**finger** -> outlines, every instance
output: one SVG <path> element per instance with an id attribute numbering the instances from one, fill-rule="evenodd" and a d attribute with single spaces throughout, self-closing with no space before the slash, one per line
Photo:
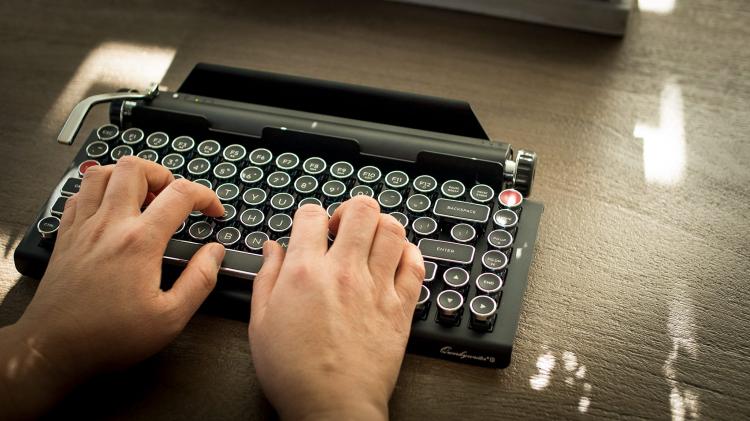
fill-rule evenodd
<path id="1" fill-rule="evenodd" d="M 280 245 L 274 241 L 266 241 L 263 246 L 263 252 L 264 260 L 261 269 L 253 281 L 253 291 L 251 301 L 251 320 L 259 321 L 262 319 L 268 300 L 275 285 L 284 259 L 285 253 Z"/>
<path id="2" fill-rule="evenodd" d="M 393 217 L 389 215 L 381 214 L 369 257 L 369 268 L 376 282 L 388 283 L 393 284 L 396 271 L 406 245 L 405 238 L 405 231 L 402 225 Z"/>
<path id="3" fill-rule="evenodd" d="M 84 221 L 92 216 L 99 209 L 114 167 L 112 164 L 105 166 L 93 166 L 88 168 L 83 176 L 76 203 L 76 216 L 79 221 Z"/>
<path id="4" fill-rule="evenodd" d="M 199 210 L 209 216 L 221 216 L 224 212 L 224 208 L 214 192 L 206 187 L 185 179 L 179 179 L 169 184 L 151 203 L 144 211 L 141 217 L 159 239 L 166 243 L 182 223 L 193 210 Z"/>
<path id="5" fill-rule="evenodd" d="M 319 258 L 324 256 L 328 248 L 328 225 L 329 219 L 325 210 L 320 206 L 312 204 L 306 204 L 299 208 L 295 213 L 287 254 L 292 256 L 296 259 L 315 258 Z"/>
<path id="6" fill-rule="evenodd" d="M 358 196 L 343 203 L 335 212 L 329 225 L 336 237 L 329 253 L 343 259 L 352 259 L 357 263 L 367 263 L 373 239 L 378 225 L 380 212 L 378 203 L 372 198 L 365 196 Z"/>
<path id="7" fill-rule="evenodd" d="M 58 236 L 58 241 L 66 236 L 66 234 L 74 222 L 76 214 L 76 203 L 78 200 L 78 192 L 67 199 L 65 203 L 63 213 L 60 219 L 60 224 Z"/>
<path id="8" fill-rule="evenodd" d="M 224 247 L 218 243 L 209 243 L 200 248 L 193 256 L 181 275 L 166 294 L 172 305 L 179 309 L 180 316 L 185 323 L 189 320 L 215 286 L 219 269 L 225 253 Z"/>
<path id="9" fill-rule="evenodd" d="M 417 246 L 408 242 L 404 249 L 396 274 L 394 286 L 406 313 L 410 314 L 414 311 L 419 295 L 421 285 L 424 278 L 425 271 L 423 257 Z"/>
<path id="10" fill-rule="evenodd" d="M 175 179 L 172 173 L 161 165 L 138 157 L 127 156 L 120 159 L 115 166 L 102 201 L 101 207 L 116 214 L 136 216 L 140 214 L 142 206 L 146 199 L 148 191 L 157 193 L 161 191 Z"/>

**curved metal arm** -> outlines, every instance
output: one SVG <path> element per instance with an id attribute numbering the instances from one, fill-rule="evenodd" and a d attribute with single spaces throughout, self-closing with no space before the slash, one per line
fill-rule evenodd
<path id="1" fill-rule="evenodd" d="M 135 92 L 123 92 L 94 95 L 83 100 L 78 103 L 71 112 L 62 129 L 58 137 L 57 141 L 62 144 L 71 145 L 91 107 L 97 104 L 119 100 L 127 100 L 150 99 L 154 97 L 158 94 L 158 84 L 151 84 L 145 93 Z"/>

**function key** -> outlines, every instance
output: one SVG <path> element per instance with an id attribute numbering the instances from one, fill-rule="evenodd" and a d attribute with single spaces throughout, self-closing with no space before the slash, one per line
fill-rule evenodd
<path id="1" fill-rule="evenodd" d="M 232 201 L 238 196 L 240 192 L 240 188 L 236 185 L 232 183 L 224 183 L 216 188 L 216 193 L 218 198 L 222 201 Z"/>
<path id="2" fill-rule="evenodd" d="M 276 189 L 281 189 L 286 187 L 291 183 L 291 178 L 289 174 L 285 172 L 280 171 L 276 171 L 267 177 L 266 182 L 271 188 Z"/>
<path id="3" fill-rule="evenodd" d="M 429 282 L 433 281 L 437 271 L 437 264 L 434 262 L 428 261 L 424 261 L 425 271 L 424 283 L 425 282 L 429 283 Z"/>
<path id="4" fill-rule="evenodd" d="M 293 206 L 295 201 L 293 196 L 287 193 L 277 193 L 272 197 L 270 201 L 272 208 L 279 211 L 287 210 Z"/>
<path id="5" fill-rule="evenodd" d="M 172 145 L 172 149 L 176 152 L 182 153 L 187 152 L 193 149 L 195 145 L 195 142 L 193 138 L 189 136 L 179 136 L 173 140 Z"/>
<path id="6" fill-rule="evenodd" d="M 397 207 L 401 204 L 402 200 L 401 194 L 397 191 L 388 189 L 383 191 L 379 194 L 377 199 L 381 207 L 385 209 L 392 209 Z"/>
<path id="7" fill-rule="evenodd" d="M 85 174 L 88 169 L 94 166 L 98 166 L 101 164 L 96 160 L 86 160 L 79 165 L 78 170 L 79 175 L 82 176 Z"/>
<path id="8" fill-rule="evenodd" d="M 290 152 L 286 152 L 281 154 L 277 156 L 275 163 L 277 167 L 282 170 L 288 170 L 286 171 L 292 170 L 298 166 L 300 162 L 299 157 L 295 154 Z"/>
<path id="9" fill-rule="evenodd" d="M 421 175 L 414 179 L 412 183 L 413 188 L 418 192 L 427 194 L 433 192 L 437 186 L 437 182 L 435 178 L 431 176 L 427 175 Z"/>
<path id="10" fill-rule="evenodd" d="M 346 190 L 346 185 L 338 180 L 331 180 L 323 184 L 322 189 L 323 193 L 329 198 L 334 199 L 338 198 L 344 194 Z"/>
<path id="11" fill-rule="evenodd" d="M 237 173 L 237 167 L 233 163 L 225 162 L 221 162 L 214 167 L 213 172 L 214 176 L 219 179 L 228 179 L 234 177 Z"/>
<path id="12" fill-rule="evenodd" d="M 160 149 L 166 147 L 169 143 L 170 138 L 166 133 L 162 132 L 154 132 L 149 135 L 146 139 L 146 144 L 149 148 L 156 149 Z"/>
<path id="13" fill-rule="evenodd" d="M 424 285 L 422 285 L 420 291 L 419 297 L 415 307 L 415 317 L 422 318 L 425 316 L 428 308 L 428 303 L 430 296 L 430 290 Z"/>
<path id="14" fill-rule="evenodd" d="M 187 169 L 190 174 L 194 176 L 200 176 L 208 173 L 211 167 L 211 163 L 207 159 L 202 157 L 198 157 L 190 161 L 187 166 Z"/>
<path id="15" fill-rule="evenodd" d="M 115 139 L 119 133 L 119 129 L 116 125 L 112 124 L 108 124 L 101 126 L 97 129 L 96 134 L 98 139 L 104 141 L 109 141 Z"/>
<path id="16" fill-rule="evenodd" d="M 408 225 L 409 221 L 408 217 L 404 214 L 400 212 L 391 212 L 389 215 L 393 216 L 405 229 Z"/>
<path id="17" fill-rule="evenodd" d="M 272 161 L 273 155 L 271 151 L 265 148 L 257 148 L 250 153 L 249 157 L 249 161 L 254 165 L 258 166 L 262 166 L 266 165 Z"/>
<path id="18" fill-rule="evenodd" d="M 417 236 L 422 237 L 427 237 L 431 236 L 437 232 L 438 225 L 436 221 L 432 218 L 428 217 L 420 217 L 412 222 L 412 229 Z"/>
<path id="19" fill-rule="evenodd" d="M 309 175 L 304 175 L 297 178 L 294 183 L 294 190 L 301 194 L 308 194 L 313 192 L 317 189 L 318 185 L 318 181 L 313 177 Z"/>
<path id="20" fill-rule="evenodd" d="M 472 200 L 481 203 L 486 203 L 491 201 L 494 197 L 494 190 L 489 186 L 485 184 L 478 184 L 471 188 L 470 193 L 469 193 Z"/>
<path id="21" fill-rule="evenodd" d="M 498 228 L 508 229 L 512 228 L 516 226 L 518 222 L 518 215 L 513 211 L 509 209 L 501 209 L 496 212 L 493 216 L 493 220 L 496 226 L 500 227 Z"/>
<path id="22" fill-rule="evenodd" d="M 204 157 L 211 157 L 216 156 L 219 152 L 221 148 L 220 144 L 215 140 L 204 140 L 198 145 L 197 150 L 198 154 Z"/>
<path id="23" fill-rule="evenodd" d="M 60 219 L 55 216 L 49 216 L 40 220 L 37 224 L 37 230 L 43 239 L 51 239 L 55 238 L 60 225 Z"/>
<path id="24" fill-rule="evenodd" d="M 468 224 L 464 223 L 460 223 L 452 227 L 450 233 L 451 238 L 455 241 L 463 243 L 471 241 L 475 238 L 476 234 L 475 228 Z"/>
<path id="25" fill-rule="evenodd" d="M 266 201 L 267 195 L 264 189 L 257 188 L 253 188 L 246 190 L 243 194 L 243 202 L 249 206 L 258 206 L 262 204 Z"/>
<path id="26" fill-rule="evenodd" d="M 245 245 L 249 250 L 254 251 L 262 250 L 264 243 L 269 240 L 268 235 L 260 231 L 256 231 L 249 234 L 245 237 Z"/>
<path id="27" fill-rule="evenodd" d="M 494 296 L 499 292 L 503 285 L 502 278 L 496 274 L 492 273 L 481 273 L 474 282 L 476 286 L 479 294 Z"/>
<path id="28" fill-rule="evenodd" d="M 439 314 L 441 317 L 453 320 L 459 315 L 464 302 L 463 296 L 457 291 L 449 289 L 450 290 L 445 290 L 438 294 L 436 301 L 438 308 Z"/>
<path id="29" fill-rule="evenodd" d="M 178 170 L 185 165 L 185 157 L 177 153 L 172 153 L 165 156 L 162 160 L 161 164 L 168 169 L 173 172 Z"/>
<path id="30" fill-rule="evenodd" d="M 465 188 L 464 184 L 457 180 L 448 180 L 442 184 L 441 189 L 441 194 L 446 197 L 453 199 L 460 198 L 465 194 Z"/>
<path id="31" fill-rule="evenodd" d="M 488 242 L 491 246 L 502 250 L 510 248 L 514 240 L 512 234 L 506 230 L 498 229 L 490 232 L 487 237 Z"/>
<path id="32" fill-rule="evenodd" d="M 329 218 L 333 216 L 334 212 L 340 207 L 341 203 L 342 202 L 335 202 L 331 204 L 326 208 L 326 212 L 329 217 Z"/>
<path id="33" fill-rule="evenodd" d="M 352 176 L 354 172 L 353 166 L 348 162 L 344 161 L 340 161 L 333 164 L 330 169 L 330 174 L 334 177 L 340 179 L 344 179 Z"/>
<path id="34" fill-rule="evenodd" d="M 268 226 L 272 231 L 278 235 L 285 233 L 291 228 L 293 223 L 292 219 L 289 215 L 285 214 L 276 214 L 271 216 L 268 220 Z"/>
<path id="35" fill-rule="evenodd" d="M 244 226 L 249 227 L 255 227 L 260 225 L 265 219 L 265 214 L 258 209 L 252 208 L 244 210 L 240 216 L 240 221 Z"/>
<path id="36" fill-rule="evenodd" d="M 123 143 L 127 145 L 133 145 L 137 144 L 143 140 L 145 135 L 141 129 L 137 128 L 130 128 L 122 132 L 121 138 Z"/>
<path id="37" fill-rule="evenodd" d="M 496 250 L 490 250 L 483 255 L 481 259 L 483 266 L 487 269 L 491 271 L 499 271 L 503 269 L 507 266 L 508 262 L 508 258 L 503 252 Z"/>
<path id="38" fill-rule="evenodd" d="M 112 149 L 110 156 L 113 161 L 117 161 L 124 156 L 128 156 L 133 154 L 133 150 L 131 146 L 127 145 L 119 145 Z"/>
<path id="39" fill-rule="evenodd" d="M 303 164 L 303 168 L 304 172 L 311 175 L 315 175 L 320 174 L 326 170 L 327 166 L 326 162 L 322 158 L 316 157 L 311 157 L 306 159 Z"/>
<path id="40" fill-rule="evenodd" d="M 501 192 L 498 196 L 498 200 L 501 206 L 511 209 L 515 208 L 521 205 L 523 199 L 523 195 L 518 191 L 514 189 L 506 189 Z"/>
<path id="41" fill-rule="evenodd" d="M 408 175 L 402 171 L 392 171 L 388 173 L 385 177 L 385 184 L 389 187 L 393 189 L 399 189 L 403 188 L 408 185 L 409 181 Z"/>
<path id="42" fill-rule="evenodd" d="M 311 204 L 319 206 L 322 206 L 322 202 L 318 199 L 314 197 L 308 197 L 299 201 L 298 206 L 298 207 L 302 207 L 302 206 L 307 204 Z"/>
<path id="43" fill-rule="evenodd" d="M 360 182 L 365 184 L 369 184 L 376 183 L 381 177 L 381 171 L 377 168 L 373 166 L 366 166 L 359 169 L 357 173 L 357 177 Z"/>
<path id="44" fill-rule="evenodd" d="M 241 232 L 237 228 L 233 227 L 225 227 L 217 232 L 216 237 L 217 241 L 225 246 L 231 246 L 238 242 L 241 238 Z"/>
<path id="45" fill-rule="evenodd" d="M 262 169 L 258 167 L 251 166 L 243 169 L 240 174 L 240 178 L 243 183 L 250 184 L 255 184 L 261 182 L 264 176 L 264 173 Z"/>
<path id="46" fill-rule="evenodd" d="M 225 204 L 223 205 L 224 209 L 224 214 L 220 217 L 214 219 L 219 222 L 228 222 L 232 221 L 235 217 L 237 213 L 237 211 L 235 207 L 229 204 Z"/>
<path id="47" fill-rule="evenodd" d="M 446 270 L 443 274 L 443 279 L 446 285 L 450 288 L 458 290 L 464 290 L 468 284 L 469 280 L 469 273 L 465 269 L 456 267 L 451 267 Z"/>
<path id="48" fill-rule="evenodd" d="M 422 194 L 414 194 L 407 199 L 406 204 L 407 209 L 412 213 L 417 214 L 422 213 L 426 211 L 430 208 L 431 204 L 430 199 L 426 196 Z"/>
<path id="49" fill-rule="evenodd" d="M 137 154 L 137 157 L 153 162 L 158 162 L 159 158 L 159 154 L 155 151 L 150 149 L 145 149 Z"/>
<path id="50" fill-rule="evenodd" d="M 102 141 L 94 141 L 86 146 L 86 153 L 89 158 L 96 159 L 100 158 L 106 155 L 109 151 L 109 145 Z"/>
<path id="51" fill-rule="evenodd" d="M 61 194 L 64 196 L 70 196 L 76 193 L 80 190 L 81 183 L 82 179 L 74 177 L 69 177 L 61 188 Z"/>
<path id="52" fill-rule="evenodd" d="M 213 184 L 208 179 L 202 178 L 201 179 L 197 179 L 193 181 L 193 182 L 206 187 L 209 189 L 213 189 Z"/>
<path id="53" fill-rule="evenodd" d="M 477 327 L 474 323 L 478 323 L 483 327 L 488 327 L 486 326 L 497 311 L 497 303 L 490 297 L 483 294 L 472 299 L 469 305 L 471 313 L 471 319 L 473 327 Z"/>
<path id="54" fill-rule="evenodd" d="M 352 198 L 356 196 L 364 195 L 365 196 L 374 197 L 374 192 L 372 188 L 366 185 L 357 185 L 350 190 L 350 197 Z"/>
<path id="55" fill-rule="evenodd" d="M 226 161 L 235 162 L 244 159 L 247 154 L 247 152 L 244 146 L 237 144 L 233 144 L 226 147 L 223 152 L 223 157 Z"/>
<path id="56" fill-rule="evenodd" d="M 211 224 L 205 221 L 198 221 L 191 225 L 188 230 L 188 233 L 193 239 L 201 241 L 207 239 L 213 232 L 213 228 Z"/>

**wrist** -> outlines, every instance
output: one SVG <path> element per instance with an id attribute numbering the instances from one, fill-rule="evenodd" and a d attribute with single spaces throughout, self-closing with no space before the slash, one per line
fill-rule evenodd
<path id="1" fill-rule="evenodd" d="M 388 420 L 388 409 L 387 404 L 377 404 L 365 402 L 355 402 L 353 403 L 333 403 L 328 406 L 321 406 L 298 410 L 280 414 L 282 420 L 322 421 L 355 420 Z"/>

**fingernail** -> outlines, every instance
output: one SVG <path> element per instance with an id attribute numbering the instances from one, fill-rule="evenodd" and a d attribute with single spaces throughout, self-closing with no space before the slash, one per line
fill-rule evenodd
<path id="1" fill-rule="evenodd" d="M 211 243 L 209 247 L 210 247 L 210 253 L 217 267 L 220 268 L 225 254 L 225 249 L 223 245 L 219 243 Z"/>

